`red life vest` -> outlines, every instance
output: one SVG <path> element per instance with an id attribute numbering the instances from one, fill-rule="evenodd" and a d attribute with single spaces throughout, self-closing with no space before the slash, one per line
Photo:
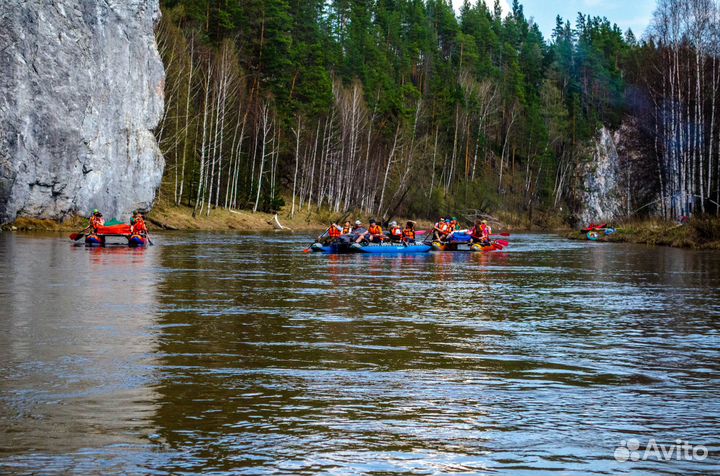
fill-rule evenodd
<path id="1" fill-rule="evenodd" d="M 92 216 L 90 219 L 90 224 L 95 230 L 99 227 L 104 225 L 104 221 L 101 217 L 97 216 Z"/>
<path id="2" fill-rule="evenodd" d="M 341 233 L 339 229 L 334 225 L 332 225 L 329 229 L 328 231 L 330 238 L 339 238 L 341 235 Z"/>
<path id="3" fill-rule="evenodd" d="M 369 226 L 368 231 L 371 235 L 381 235 L 382 233 L 382 229 L 379 225 L 375 224 Z"/>
<path id="4" fill-rule="evenodd" d="M 482 238 L 487 239 L 491 233 L 492 232 L 490 226 L 489 226 L 485 224 L 481 224 L 480 226 L 480 230 Z"/>
<path id="5" fill-rule="evenodd" d="M 147 233 L 147 228 L 144 221 L 141 217 L 137 217 L 134 224 L 132 227 L 132 233 L 135 234 Z"/>
<path id="6" fill-rule="evenodd" d="M 404 234 L 403 233 L 402 229 L 398 226 L 395 226 L 391 228 L 390 232 L 392 237 L 400 237 Z"/>

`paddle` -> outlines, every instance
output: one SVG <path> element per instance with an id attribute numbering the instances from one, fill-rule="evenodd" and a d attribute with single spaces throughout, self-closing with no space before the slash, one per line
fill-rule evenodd
<path id="1" fill-rule="evenodd" d="M 496 240 L 494 241 L 504 247 L 509 245 L 509 242 L 505 240 Z"/>
<path id="2" fill-rule="evenodd" d="M 76 241 L 80 239 L 86 235 L 83 233 L 72 233 L 69 237 L 72 241 Z"/>
<path id="3" fill-rule="evenodd" d="M 493 236 L 500 236 L 509 237 L 511 236 L 510 233 L 504 232 L 500 233 L 494 233 L 490 235 Z"/>

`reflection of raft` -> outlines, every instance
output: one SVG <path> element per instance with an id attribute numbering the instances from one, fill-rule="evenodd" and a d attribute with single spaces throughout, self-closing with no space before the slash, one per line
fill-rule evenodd
<path id="1" fill-rule="evenodd" d="M 105 246 L 107 237 L 123 237 L 127 239 L 128 246 L 137 247 L 146 246 L 148 242 L 147 238 L 148 237 L 132 233 L 130 225 L 124 224 L 116 224 L 118 225 L 104 226 L 97 227 L 97 231 L 86 236 L 85 241 L 86 245 L 93 246 Z"/>

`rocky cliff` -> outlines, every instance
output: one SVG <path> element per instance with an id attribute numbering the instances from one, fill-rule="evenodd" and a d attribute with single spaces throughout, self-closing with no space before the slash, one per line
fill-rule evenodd
<path id="1" fill-rule="evenodd" d="M 0 170 L 0 222 L 11 221 L 20 216 L 60 219 L 75 214 L 85 215 L 93 208 L 101 209 L 107 217 L 123 217 L 133 208 L 151 206 L 162 176 L 164 161 L 152 132 L 160 119 L 163 109 L 164 69 L 155 43 L 154 26 L 160 15 L 158 0 L 26 0 L 0 2 Z"/>
<path id="2" fill-rule="evenodd" d="M 580 205 L 575 215 L 581 225 L 586 225 L 590 223 L 611 222 L 621 215 L 623 207 L 623 198 L 620 186 L 620 161 L 616 146 L 617 139 L 608 128 L 602 127 L 598 133 L 591 156 L 591 159 L 579 165 L 577 171 L 576 202 Z"/>

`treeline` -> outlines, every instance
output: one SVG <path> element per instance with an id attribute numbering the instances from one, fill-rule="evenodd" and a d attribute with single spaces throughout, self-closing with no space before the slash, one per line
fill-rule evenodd
<path id="1" fill-rule="evenodd" d="M 646 125 L 648 135 L 654 141 L 652 154 L 657 162 L 658 212 L 668 218 L 711 212 L 720 215 L 720 182 L 719 139 L 720 103 L 717 99 L 720 86 L 720 3 L 712 0 L 659 0 L 646 42 L 636 50 L 637 67 L 632 73 L 636 84 L 641 85 L 645 96 L 633 113 Z"/>
<path id="2" fill-rule="evenodd" d="M 684 166 L 687 197 L 698 191 L 702 205 L 718 190 L 718 173 L 708 172 L 718 163 L 712 137 L 718 138 L 713 93 L 716 51 L 706 42 L 698 57 L 691 41 L 663 42 L 656 38 L 641 43 L 605 19 L 579 15 L 574 26 L 560 18 L 548 43 L 515 0 L 509 13 L 466 1 L 457 16 L 448 0 L 162 0 L 163 14 L 156 37 L 167 71 L 165 116 L 157 133 L 167 164 L 162 194 L 205 214 L 217 207 L 271 210 L 287 205 L 293 213 L 311 207 L 360 208 L 384 218 L 397 213 L 426 216 L 450 209 L 511 210 L 520 214 L 572 205 L 575 165 L 587 158 L 587 144 L 602 123 L 616 129 L 629 114 L 639 117 L 652 109 L 652 141 L 657 138 L 660 160 L 647 156 L 639 170 L 651 169 L 648 189 L 663 191 L 662 210 L 675 194 L 674 163 Z M 702 150 L 672 149 L 669 134 L 703 145 Z M 684 76 L 690 65 L 702 76 L 699 87 Z M 665 120 L 667 107 L 677 109 L 673 121 Z M 672 56 L 676 69 L 666 74 L 665 65 Z M 688 106 L 693 112 L 693 127 L 681 122 L 689 117 Z M 628 91 L 647 99 L 628 101 Z M 705 119 L 702 136 L 694 125 Z M 679 49 L 678 60 L 667 52 Z M 649 100 L 659 104 L 653 109 L 647 106 Z"/>

